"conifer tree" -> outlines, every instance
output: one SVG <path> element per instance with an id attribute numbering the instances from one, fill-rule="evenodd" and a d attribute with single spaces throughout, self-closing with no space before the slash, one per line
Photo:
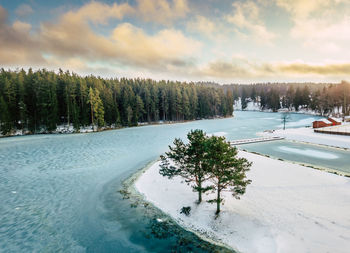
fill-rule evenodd
<path id="1" fill-rule="evenodd" d="M 206 143 L 206 137 L 205 133 L 201 130 L 191 130 L 187 135 L 188 140 L 188 144 L 186 144 L 180 139 L 176 138 L 174 141 L 174 146 L 169 146 L 170 151 L 165 153 L 165 155 L 160 157 L 162 161 L 161 165 L 160 174 L 169 178 L 180 176 L 185 179 L 186 182 L 191 185 L 194 191 L 198 193 L 198 203 L 201 203 L 202 199 L 202 194 L 211 189 L 211 187 L 204 187 L 203 184 L 206 180 L 208 180 L 206 163 L 205 162 L 205 156 L 208 151 Z"/>
<path id="2" fill-rule="evenodd" d="M 104 121 L 104 108 L 103 103 L 101 99 L 99 94 L 100 94 L 98 90 L 96 88 L 95 92 L 95 96 L 94 113 L 97 123 L 98 127 L 100 127 L 104 126 L 105 122 Z"/>
<path id="3" fill-rule="evenodd" d="M 127 124 L 128 126 L 132 126 L 133 111 L 130 105 L 129 105 L 126 110 L 127 120 Z"/>
<path id="4" fill-rule="evenodd" d="M 2 96 L 0 96 L 0 133 L 3 135 L 9 134 L 11 130 L 11 126 L 10 117 L 7 104 Z"/>
<path id="5" fill-rule="evenodd" d="M 138 95 L 136 95 L 135 98 L 136 101 L 135 102 L 134 119 L 134 125 L 137 125 L 139 121 L 141 121 L 143 115 L 145 111 L 144 110 L 144 105 L 142 100 L 140 96 Z"/>
<path id="6" fill-rule="evenodd" d="M 89 97 L 87 102 L 90 104 L 91 122 L 93 127 L 94 125 L 94 121 L 95 115 L 94 117 L 95 107 L 94 109 L 95 105 L 95 100 L 96 100 L 94 91 L 91 86 L 89 89 Z"/>
<path id="7" fill-rule="evenodd" d="M 246 88 L 243 87 L 242 89 L 241 98 L 241 102 L 242 110 L 246 109 L 247 107 L 247 100 L 246 100 L 248 95 L 247 94 Z"/>
<path id="8" fill-rule="evenodd" d="M 100 127 L 104 125 L 104 109 L 102 101 L 100 97 L 100 94 L 98 90 L 96 88 L 95 90 L 90 87 L 89 92 L 89 96 L 88 103 L 90 104 L 91 108 L 91 118 L 92 124 L 94 127 L 96 123 L 98 127 Z"/>
<path id="9" fill-rule="evenodd" d="M 208 173 L 213 184 L 211 188 L 216 192 L 216 198 L 208 201 L 210 203 L 216 203 L 216 214 L 220 214 L 220 207 L 224 200 L 220 194 L 224 191 L 230 191 L 235 198 L 239 199 L 245 192 L 246 186 L 252 182 L 246 178 L 246 173 L 252 164 L 244 158 L 237 158 L 237 147 L 231 147 L 230 142 L 226 142 L 224 137 L 211 136 L 208 140 L 207 149 L 208 147 L 208 153 L 205 158 L 206 162 L 208 165 Z"/>

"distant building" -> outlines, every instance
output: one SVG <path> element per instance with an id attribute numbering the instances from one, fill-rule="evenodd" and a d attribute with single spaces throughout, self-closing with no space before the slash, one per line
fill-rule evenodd
<path id="1" fill-rule="evenodd" d="M 337 125 L 341 125 L 341 121 L 337 119 L 333 118 L 328 118 L 329 121 L 333 123 L 332 124 L 333 126 Z"/>
<path id="2" fill-rule="evenodd" d="M 330 126 L 334 125 L 333 124 L 333 123 L 327 119 L 319 119 L 321 120 L 314 121 L 313 124 L 313 128 L 320 128 Z"/>

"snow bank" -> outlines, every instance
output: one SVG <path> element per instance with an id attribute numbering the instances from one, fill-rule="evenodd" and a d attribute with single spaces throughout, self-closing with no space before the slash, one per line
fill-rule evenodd
<path id="1" fill-rule="evenodd" d="M 333 135 L 322 133 L 315 133 L 312 128 L 292 128 L 294 129 L 278 130 L 260 133 L 258 135 L 271 137 L 274 136 L 284 137 L 288 140 L 298 141 L 324 145 L 346 148 L 350 149 L 350 136 Z"/>
<path id="2" fill-rule="evenodd" d="M 195 203 L 197 195 L 179 178 L 170 180 L 158 174 L 159 162 L 155 164 L 140 176 L 135 185 L 137 190 L 143 194 L 146 199 L 174 218 L 178 223 L 186 228 L 196 231 L 206 237 L 220 241 L 241 252 L 279 252 L 284 253 L 293 252 L 330 252 L 337 253 L 348 252 L 350 245 L 350 179 L 298 165 L 240 151 L 239 155 L 253 162 L 253 166 L 247 176 L 252 180 L 252 184 L 248 186 L 246 194 L 239 200 L 233 199 L 229 193 L 225 193 L 226 200 L 219 218 L 215 219 L 215 205 L 204 202 L 198 206 Z M 184 206 L 192 206 L 191 215 L 187 217 L 180 213 L 180 209 Z M 204 200 L 210 197 L 205 195 Z"/>
<path id="3" fill-rule="evenodd" d="M 247 107 L 243 110 L 248 111 L 261 111 L 260 104 L 257 102 L 250 101 L 248 102 L 247 103 Z M 241 98 L 238 98 L 238 100 L 235 100 L 234 103 L 233 108 L 234 106 L 234 110 L 242 110 L 242 107 Z"/>
<path id="4" fill-rule="evenodd" d="M 341 125 L 340 125 L 325 127 L 316 129 L 319 131 L 333 132 L 335 133 L 339 132 L 348 133 L 350 134 L 350 125 L 349 123 L 345 123 Z"/>

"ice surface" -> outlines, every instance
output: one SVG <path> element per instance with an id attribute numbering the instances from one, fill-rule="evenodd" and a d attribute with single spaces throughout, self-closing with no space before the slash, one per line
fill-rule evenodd
<path id="1" fill-rule="evenodd" d="M 227 132 L 216 132 L 207 134 L 209 136 L 215 136 L 222 137 L 228 134 Z"/>
<path id="2" fill-rule="evenodd" d="M 309 117 L 307 118 L 301 119 L 297 121 L 291 121 L 286 123 L 286 127 L 298 127 L 307 126 L 311 126 L 312 122 L 318 119 L 318 118 L 313 117 Z M 280 124 L 279 127 L 283 128 L 283 124 Z"/>
<path id="3" fill-rule="evenodd" d="M 285 146 L 279 146 L 278 148 L 283 151 L 290 153 L 293 153 L 305 156 L 314 157 L 321 159 L 336 159 L 339 157 L 336 155 L 331 153 L 319 151 L 318 150 L 306 149 L 301 149 L 293 148 Z"/>
<path id="4" fill-rule="evenodd" d="M 146 241 L 134 240 L 143 236 L 139 234 L 141 227 L 135 227 L 131 232 L 128 221 L 139 217 L 129 217 L 127 212 L 116 217 L 110 208 L 113 207 L 118 210 L 123 203 L 116 198 L 110 198 L 108 192 L 115 193 L 123 180 L 150 162 L 158 158 L 163 153 L 176 137 L 184 138 L 191 129 L 202 129 L 208 133 L 225 132 L 228 139 L 255 138 L 255 133 L 270 129 L 275 129 L 280 122 L 276 120 L 263 120 L 267 117 L 279 119 L 281 114 L 254 112 L 235 112 L 235 118 L 197 121 L 179 124 L 150 126 L 108 131 L 99 133 L 23 136 L 0 139 L 0 252 L 107 252 L 116 247 L 122 252 L 132 252 L 147 251 L 146 246 L 156 243 L 151 238 Z M 304 115 L 295 115 L 292 120 L 298 120 L 308 117 Z M 263 227 L 256 231 L 257 234 L 269 233 Z M 126 222 L 125 226 L 121 225 L 120 221 Z M 250 222 L 250 226 L 254 226 L 254 221 Z"/>

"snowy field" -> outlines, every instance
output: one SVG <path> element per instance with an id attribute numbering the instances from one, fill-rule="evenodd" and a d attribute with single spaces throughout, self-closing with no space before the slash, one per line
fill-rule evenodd
<path id="1" fill-rule="evenodd" d="M 339 132 L 344 133 L 348 133 L 350 136 L 350 124 L 343 124 L 341 125 L 333 126 L 321 128 L 317 129 L 317 130 L 322 131 L 333 132 L 335 133 Z"/>
<path id="2" fill-rule="evenodd" d="M 284 162 L 241 151 L 238 156 L 245 157 L 254 164 L 248 174 L 248 178 L 252 180 L 252 184 L 248 186 L 246 194 L 239 200 L 233 199 L 228 192 L 224 193 L 226 201 L 219 218 L 215 219 L 215 205 L 204 202 L 198 207 L 195 203 L 197 195 L 179 178 L 170 180 L 158 174 L 159 162 L 155 164 L 141 175 L 136 183 L 136 189 L 144 195 L 146 199 L 174 218 L 181 225 L 191 230 L 199 232 L 205 237 L 220 241 L 240 252 L 279 252 L 283 253 L 292 252 L 329 252 L 336 253 L 349 252 L 350 246 L 350 179 L 290 163 Z M 192 206 L 192 211 L 189 217 L 179 213 L 182 206 Z M 204 200 L 211 198 L 205 195 Z"/>
<path id="3" fill-rule="evenodd" d="M 267 132 L 259 133 L 259 135 L 269 137 L 275 136 L 284 137 L 288 140 L 298 141 L 324 145 L 346 148 L 350 149 L 350 136 L 336 135 L 327 134 L 321 133 L 315 133 L 312 128 L 290 128 L 292 129 L 280 130 L 276 130 L 273 132 Z"/>

